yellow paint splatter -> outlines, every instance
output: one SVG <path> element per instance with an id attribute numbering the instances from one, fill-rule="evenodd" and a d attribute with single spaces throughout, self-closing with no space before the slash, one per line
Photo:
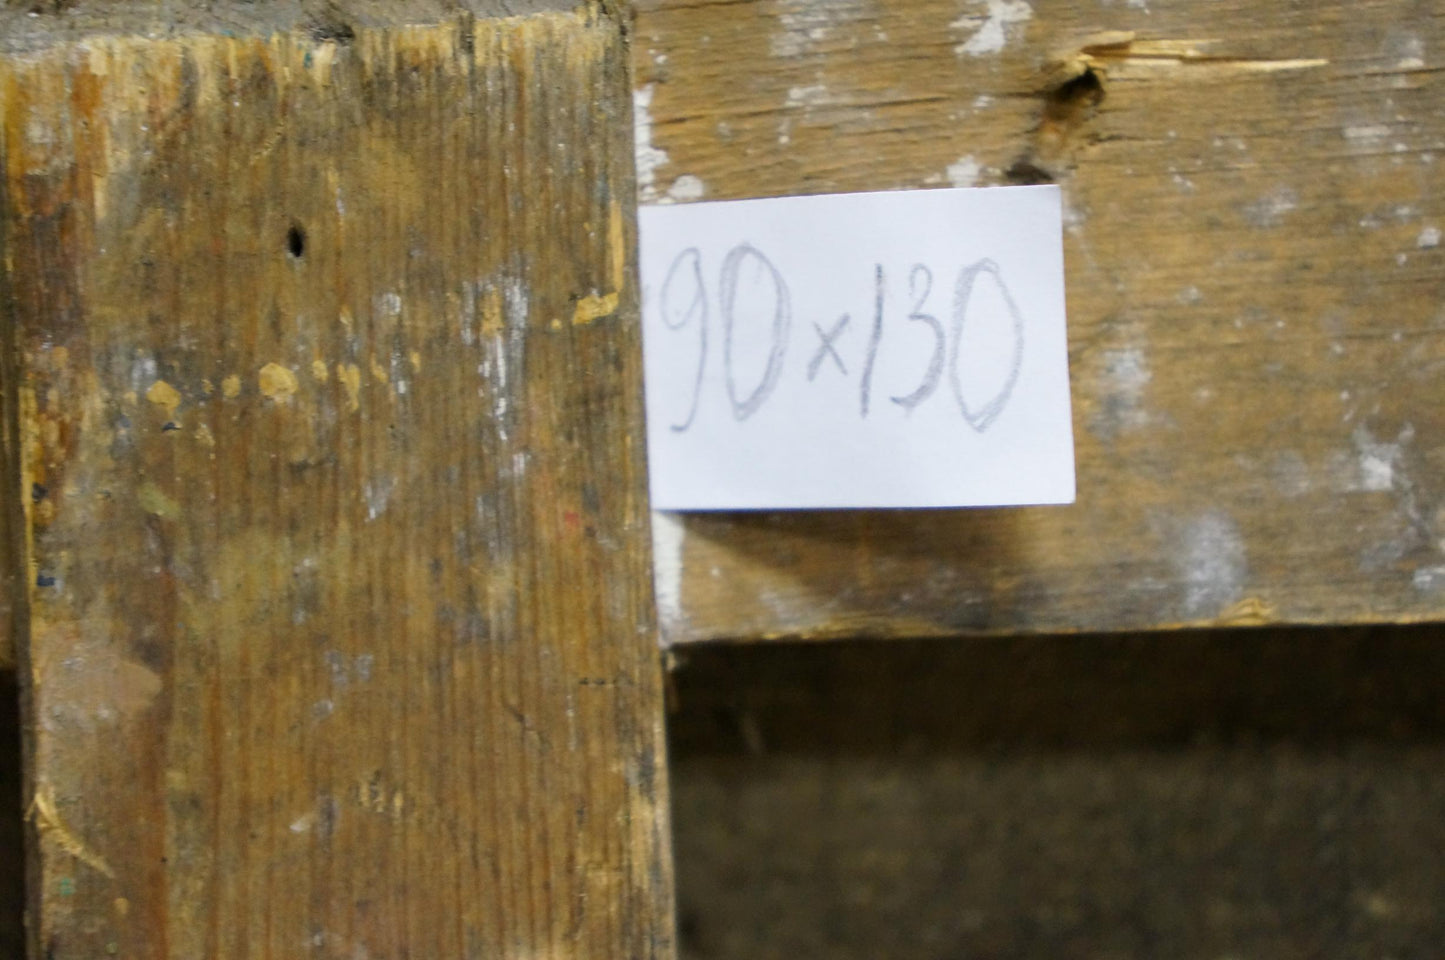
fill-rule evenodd
<path id="1" fill-rule="evenodd" d="M 240 394 L 241 386 L 241 381 L 238 375 L 232 374 L 224 378 L 222 382 L 222 393 L 225 398 L 235 398 Z"/>
<path id="2" fill-rule="evenodd" d="M 202 391 L 203 395 L 208 397 L 214 394 L 214 384 L 208 379 L 203 379 L 201 382 Z"/>
<path id="3" fill-rule="evenodd" d="M 616 290 L 605 295 L 601 295 L 594 293 L 579 299 L 576 305 L 573 317 L 573 325 L 584 325 L 612 314 L 617 310 L 619 295 Z"/>
<path id="4" fill-rule="evenodd" d="M 624 222 L 620 201 L 613 199 L 610 204 L 608 230 L 608 244 L 612 270 L 612 284 L 615 289 L 620 289 L 625 285 L 627 265 L 627 249 L 625 243 Z"/>
<path id="5" fill-rule="evenodd" d="M 216 444 L 214 437 L 208 426 L 202 422 L 197 428 L 195 432 L 195 439 L 204 446 L 210 448 L 214 448 Z"/>
<path id="6" fill-rule="evenodd" d="M 386 370 L 381 366 L 373 355 L 370 359 L 370 371 L 374 379 L 379 383 L 386 384 L 389 378 Z"/>
<path id="7" fill-rule="evenodd" d="M 350 332 L 353 328 L 353 318 L 348 308 L 343 306 L 339 312 L 339 319 L 343 326 Z"/>
<path id="8" fill-rule="evenodd" d="M 159 379 L 149 387 L 145 395 L 148 401 L 164 409 L 168 418 L 172 416 L 181 402 L 181 393 L 165 381 Z"/>
<path id="9" fill-rule="evenodd" d="M 329 85 L 332 68 L 336 55 L 337 49 L 340 45 L 336 43 L 317 43 L 307 47 L 303 67 L 310 69 L 313 79 L 324 88 Z M 332 173 L 327 179 L 334 179 L 336 174 Z"/>
<path id="10" fill-rule="evenodd" d="M 263 366 L 259 372 L 258 381 L 262 394 L 271 400 L 279 402 L 288 400 L 299 390 L 299 383 L 294 373 L 288 368 L 273 362 Z"/>
<path id="11" fill-rule="evenodd" d="M 141 505 L 146 512 L 164 519 L 177 519 L 181 513 L 180 504 L 151 482 L 144 482 L 138 490 L 138 499 Z"/>
<path id="12" fill-rule="evenodd" d="M 53 787 L 43 783 L 34 794 L 28 813 L 29 817 L 42 837 L 54 840 L 65 852 L 108 878 L 114 878 L 115 874 L 103 858 L 89 849 L 66 825 L 58 814 Z"/>
<path id="13" fill-rule="evenodd" d="M 329 377 L 329 372 L 326 364 L 323 360 L 317 359 L 312 362 L 311 366 L 313 377 L 318 381 L 324 383 L 328 381 Z"/>
<path id="14" fill-rule="evenodd" d="M 1275 620 L 1277 615 L 1273 606 L 1260 597 L 1247 597 L 1235 603 L 1220 614 L 1219 620 L 1222 624 L 1230 626 L 1243 625 L 1265 625 Z"/>
<path id="15" fill-rule="evenodd" d="M 420 372 L 421 368 L 421 357 L 418 351 L 412 350 L 409 355 L 409 360 L 415 372 Z"/>
<path id="16" fill-rule="evenodd" d="M 359 393 L 361 378 L 359 368 L 353 364 L 344 364 L 337 363 L 336 368 L 337 377 L 347 392 L 348 410 L 354 412 L 359 409 Z"/>

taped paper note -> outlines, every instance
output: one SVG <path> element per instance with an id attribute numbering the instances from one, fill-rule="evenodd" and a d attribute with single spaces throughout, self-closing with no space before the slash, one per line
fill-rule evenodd
<path id="1" fill-rule="evenodd" d="M 1059 191 L 1051 186 L 830 195 L 648 207 L 639 211 L 648 448 L 652 508 L 662 510 L 942 507 L 1070 503 L 1074 489 Z"/>

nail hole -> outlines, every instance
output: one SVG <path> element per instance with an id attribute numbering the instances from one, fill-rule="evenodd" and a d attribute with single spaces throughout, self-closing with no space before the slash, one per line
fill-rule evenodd
<path id="1" fill-rule="evenodd" d="M 351 43 L 355 38 L 354 29 L 347 23 L 339 19 L 329 18 L 313 24 L 310 31 L 313 39 L 318 43 L 330 42 L 342 45 Z"/>
<path id="2" fill-rule="evenodd" d="M 1046 121 L 1067 126 L 1076 125 L 1091 118 L 1105 97 L 1105 89 L 1099 73 L 1092 69 L 1086 69 L 1081 74 L 1058 86 L 1047 94 L 1044 115 Z"/>
<path id="3" fill-rule="evenodd" d="M 290 256 L 297 259 L 301 258 L 305 251 L 306 239 L 304 231 L 298 225 L 292 225 L 287 232 L 286 241 L 287 250 Z"/>
<path id="4" fill-rule="evenodd" d="M 1056 182 L 1055 176 L 1047 170 L 1027 157 L 1021 157 L 1012 164 L 1005 172 L 1005 177 L 1008 183 L 1015 185 L 1035 185 L 1052 184 Z"/>

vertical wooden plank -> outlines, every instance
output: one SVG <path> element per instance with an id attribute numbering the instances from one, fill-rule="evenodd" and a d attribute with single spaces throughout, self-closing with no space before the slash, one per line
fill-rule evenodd
<path id="1" fill-rule="evenodd" d="M 7 192 L 0 188 L 0 741 L 0 789 L 5 790 L 15 816 L 5 819 L 0 827 L 0 861 L 11 864 L 0 881 L 0 952 L 8 956 L 25 956 L 25 890 L 34 888 L 35 863 L 25 855 L 26 833 L 21 812 L 27 791 L 23 783 L 21 690 L 16 672 L 16 660 L 28 637 L 28 552 L 26 548 L 26 517 L 23 503 L 19 409 L 20 362 L 18 329 L 13 315 L 9 273 L 8 239 L 9 207 Z M 3 125 L 0 125 L 0 173 L 4 172 Z"/>
<path id="2" fill-rule="evenodd" d="M 17 383 L 19 378 L 17 331 L 14 323 L 9 321 L 7 309 L 11 299 L 7 271 L 0 268 L 0 335 L 0 672 L 9 672 L 15 669 L 15 654 L 22 634 L 26 591 L 23 574 L 24 556 L 24 511 L 20 486 L 20 451 Z M 0 229 L 0 264 L 6 263 L 6 242 L 4 231 Z M 4 192 L 0 190 L 0 221 L 8 220 Z"/>
<path id="3" fill-rule="evenodd" d="M 29 535 L 30 810 L 38 868 L 32 950 L 43 957 L 665 957 L 671 954 L 671 892 L 657 655 L 650 594 L 632 233 L 633 182 L 626 57 L 617 22 L 594 10 L 389 27 L 350 25 L 153 38 L 95 35 L 0 62 L 12 318 L 18 341 L 23 474 Z"/>

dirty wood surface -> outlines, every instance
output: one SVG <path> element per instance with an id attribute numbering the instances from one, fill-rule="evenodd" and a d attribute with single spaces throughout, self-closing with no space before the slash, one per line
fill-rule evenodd
<path id="1" fill-rule="evenodd" d="M 642 464 L 627 60 L 616 21 L 594 10 L 558 10 L 503 20 L 463 15 L 405 28 L 328 23 L 144 36 L 96 34 L 0 58 L 9 334 L 5 390 L 18 414 L 21 477 L 8 477 L 7 504 L 23 504 L 28 640 L 18 650 L 27 716 L 32 957 L 665 957 L 671 954 L 667 805 Z"/>
<path id="2" fill-rule="evenodd" d="M 1073 507 L 939 512 L 672 516 L 654 524 L 663 629 L 670 641 L 1140 628 L 1188 624 L 1423 620 L 1445 616 L 1445 114 L 1445 21 L 1436 7 L 1397 0 L 1287 5 L 1249 0 L 1174 4 L 1101 0 L 642 0 L 633 49 L 639 179 L 644 200 L 661 202 L 860 190 L 1055 182 L 1063 189 L 1069 337 L 1079 495 Z"/>

